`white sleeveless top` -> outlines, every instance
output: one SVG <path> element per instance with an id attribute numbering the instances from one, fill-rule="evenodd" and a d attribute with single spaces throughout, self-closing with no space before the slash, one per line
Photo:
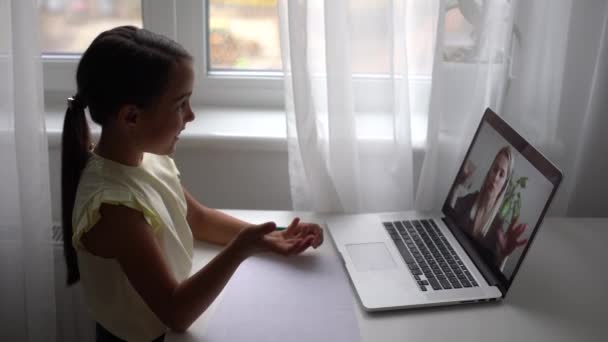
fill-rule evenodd
<path id="1" fill-rule="evenodd" d="M 94 319 L 106 329 L 117 337 L 130 341 L 151 341 L 166 332 L 167 328 L 151 310 L 131 285 L 116 259 L 102 258 L 89 253 L 80 240 L 81 236 L 95 225 L 100 218 L 99 209 L 102 203 L 119 204 L 140 211 L 150 225 L 156 240 L 163 252 L 165 260 L 177 281 L 181 282 L 189 276 L 192 264 L 193 242 L 192 234 L 186 219 L 187 206 L 182 186 L 179 180 L 179 173 L 171 157 L 144 153 L 142 162 L 138 167 L 127 166 L 92 154 L 81 176 L 76 195 L 72 221 L 74 231 L 72 242 L 77 252 L 79 270 L 85 299 Z"/>

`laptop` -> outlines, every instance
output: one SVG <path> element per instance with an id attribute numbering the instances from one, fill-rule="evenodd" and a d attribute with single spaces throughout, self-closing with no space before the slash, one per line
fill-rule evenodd
<path id="1" fill-rule="evenodd" d="M 329 232 L 346 268 L 362 307 L 367 311 L 372 311 L 494 301 L 504 299 L 522 262 L 528 251 L 562 178 L 559 170 L 490 108 L 484 114 L 446 198 L 441 212 L 433 215 L 416 212 L 383 213 L 330 216 L 326 221 Z"/>

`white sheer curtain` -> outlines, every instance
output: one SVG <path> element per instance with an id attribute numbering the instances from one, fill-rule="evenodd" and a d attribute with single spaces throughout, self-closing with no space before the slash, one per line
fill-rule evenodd
<path id="1" fill-rule="evenodd" d="M 42 76 L 36 1 L 30 0 L 0 0 L 0 229 L 0 269 L 2 280 L 0 284 L 0 341 L 55 341 L 55 291 L 53 255 L 51 245 L 51 209 L 47 142 L 44 123 Z"/>
<path id="2" fill-rule="evenodd" d="M 512 39 L 514 30 L 513 24 L 516 2 L 507 0 L 492 0 L 486 1 L 462 0 L 460 1 L 442 1 L 439 13 L 441 18 L 438 22 L 437 33 L 436 55 L 433 76 L 433 83 L 428 114 L 429 118 L 425 158 L 422 168 L 420 181 L 416 198 L 416 208 L 420 210 L 436 210 L 440 209 L 451 184 L 485 108 L 489 107 L 500 113 L 510 72 Z"/>
<path id="3" fill-rule="evenodd" d="M 414 199 L 413 154 L 412 144 L 420 143 L 423 138 L 411 134 L 423 131 L 425 126 L 424 109 L 428 104 L 428 94 L 433 57 L 433 44 L 437 13 L 437 1 L 333 1 L 280 1 L 281 39 L 285 76 L 290 181 L 294 209 L 320 211 L 351 212 L 395 210 L 412 207 Z M 423 129 L 412 130 L 412 124 Z"/>
<path id="4" fill-rule="evenodd" d="M 597 123 L 604 123 L 606 71 L 605 59 L 606 1 L 539 0 L 531 1 L 505 0 L 401 0 L 391 1 L 314 1 L 283 1 L 280 8 L 283 57 L 285 71 L 286 101 L 291 190 L 294 209 L 348 212 L 387 211 L 404 209 L 439 210 L 485 107 L 490 107 L 503 116 L 564 171 L 565 178 L 553 206 L 552 214 L 607 216 L 608 212 L 598 189 L 608 190 L 608 180 L 597 172 L 608 169 L 608 158 L 598 152 L 598 146 L 608 146 Z M 591 175 L 596 177 L 592 183 L 586 178 Z"/>

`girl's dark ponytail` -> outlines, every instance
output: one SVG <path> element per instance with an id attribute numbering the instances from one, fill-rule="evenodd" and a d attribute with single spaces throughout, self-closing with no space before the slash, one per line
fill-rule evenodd
<path id="1" fill-rule="evenodd" d="M 66 111 L 63 128 L 62 139 L 62 154 L 61 177 L 62 199 L 62 223 L 64 254 L 67 266 L 67 284 L 70 285 L 78 281 L 80 277 L 77 261 L 77 257 L 76 252 L 72 244 L 73 229 L 72 224 L 72 216 L 77 188 L 82 173 L 90 154 L 91 137 L 85 114 L 85 106 L 78 94 L 73 97 L 68 99 L 68 107 Z"/>

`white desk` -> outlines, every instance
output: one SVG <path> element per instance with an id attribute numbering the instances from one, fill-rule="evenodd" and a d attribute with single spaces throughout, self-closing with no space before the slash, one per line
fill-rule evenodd
<path id="1" fill-rule="evenodd" d="M 353 297 L 353 309 L 357 314 L 362 341 L 467 341 L 552 341 L 608 341 L 608 269 L 605 265 L 608 260 L 608 219 L 547 218 L 544 222 L 504 301 L 500 303 L 466 305 L 375 313 L 367 313 L 360 308 L 357 298 Z M 280 225 L 287 224 L 296 213 L 283 211 L 254 211 L 226 210 L 230 214 L 253 223 L 273 220 Z M 222 299 L 221 294 L 211 307 L 184 334 L 168 333 L 167 342 L 202 341 L 208 318 Z M 197 271 L 221 249 L 204 243 L 196 243 L 193 272 Z M 326 241 L 316 252 L 337 255 L 330 236 L 326 231 Z M 297 213 L 304 220 L 323 223 L 323 216 L 310 213 Z"/>

